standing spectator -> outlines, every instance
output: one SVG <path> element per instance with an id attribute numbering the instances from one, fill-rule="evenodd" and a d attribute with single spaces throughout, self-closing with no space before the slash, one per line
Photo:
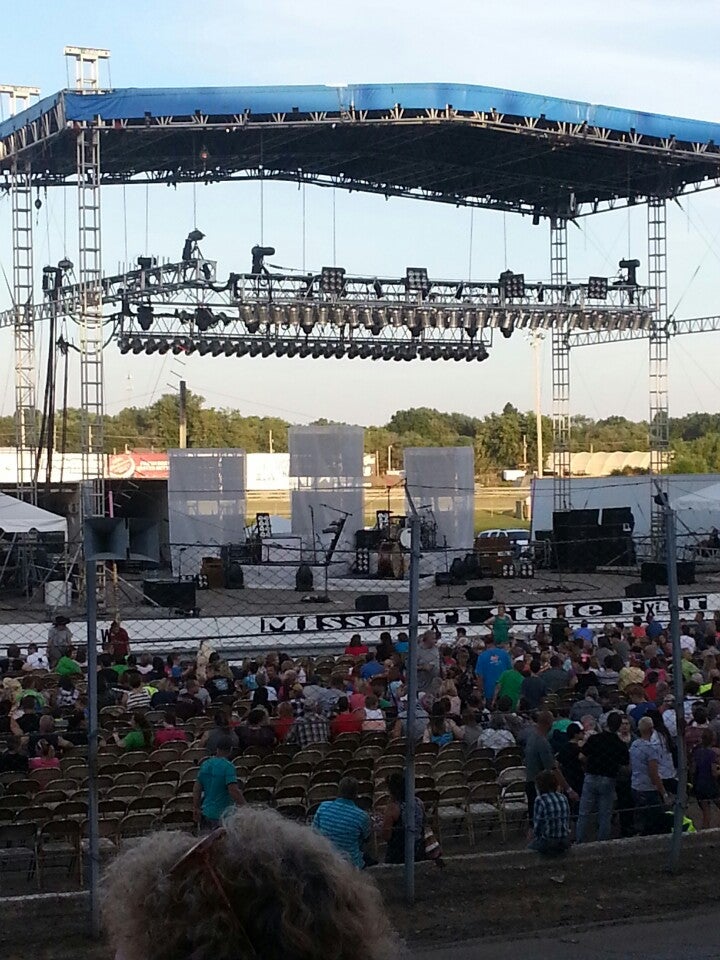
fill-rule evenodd
<path id="1" fill-rule="evenodd" d="M 575 702 L 572 706 L 570 712 L 570 719 L 573 721 L 581 721 L 583 717 L 590 716 L 597 721 L 603 713 L 603 708 L 600 702 L 598 689 L 592 686 L 588 688 L 584 698 Z"/>
<path id="2" fill-rule="evenodd" d="M 668 801 L 668 795 L 659 773 L 660 750 L 651 740 L 654 730 L 653 720 L 647 716 L 641 718 L 638 724 L 638 738 L 630 745 L 631 785 L 642 836 L 664 832 L 664 806 Z"/>
<path id="3" fill-rule="evenodd" d="M 595 637 L 594 631 L 589 627 L 587 619 L 583 619 L 580 626 L 573 631 L 573 639 L 587 649 L 591 649 L 594 645 Z"/>
<path id="4" fill-rule="evenodd" d="M 390 632 L 384 631 L 379 635 L 379 642 L 376 646 L 376 654 L 377 660 L 381 663 L 392 658 L 395 651 Z"/>
<path id="5" fill-rule="evenodd" d="M 545 710 L 538 713 L 535 725 L 528 735 L 525 746 L 526 789 L 529 817 L 533 823 L 533 812 L 536 795 L 536 778 L 543 770 L 555 772 L 562 787 L 573 801 L 578 800 L 577 794 L 569 788 L 567 782 L 559 769 L 548 740 L 548 735 L 554 723 L 554 715 L 549 711 Z"/>
<path id="6" fill-rule="evenodd" d="M 720 788 L 717 780 L 720 775 L 720 752 L 714 744 L 714 738 L 712 732 L 709 728 L 705 728 L 702 732 L 700 743 L 694 752 L 690 768 L 696 798 L 702 814 L 702 829 L 709 829 L 712 824 L 712 807 L 720 808 Z"/>
<path id="7" fill-rule="evenodd" d="M 193 792 L 194 821 L 205 830 L 212 830 L 218 827 L 223 816 L 233 805 L 240 806 L 245 802 L 238 784 L 237 771 L 229 759 L 232 751 L 232 743 L 229 737 L 223 737 L 217 744 L 215 754 L 202 762 L 199 768 Z"/>
<path id="8" fill-rule="evenodd" d="M 518 710 L 522 687 L 525 677 L 524 673 L 525 659 L 523 655 L 515 658 L 512 668 L 503 672 L 498 679 L 494 695 L 494 703 L 497 704 L 500 698 L 504 696 L 508 697 L 512 704 L 512 711 Z"/>
<path id="9" fill-rule="evenodd" d="M 493 700 L 499 679 L 504 672 L 512 669 L 512 662 L 506 649 L 496 647 L 494 636 L 490 636 L 487 640 L 485 649 L 477 657 L 475 668 L 477 680 L 489 705 Z"/>
<path id="10" fill-rule="evenodd" d="M 320 712 L 317 701 L 311 700 L 305 700 L 303 715 L 295 720 L 286 741 L 291 744 L 296 743 L 303 749 L 314 743 L 321 743 L 328 742 L 330 738 L 330 730 L 329 721 Z"/>
<path id="11" fill-rule="evenodd" d="M 570 638 L 571 634 L 571 630 L 569 622 L 566 617 L 565 606 L 559 605 L 556 609 L 556 615 L 551 621 L 549 625 L 550 642 L 552 646 L 556 648 Z"/>
<path id="12" fill-rule="evenodd" d="M 572 790 L 580 797 L 583 788 L 584 776 L 584 771 L 580 756 L 581 747 L 584 741 L 584 731 L 581 724 L 573 721 L 566 730 L 566 740 L 560 747 L 557 754 L 558 764 L 566 781 Z M 572 809 L 573 814 L 577 813 L 577 809 Z"/>
<path id="13" fill-rule="evenodd" d="M 405 781 L 402 774 L 393 771 L 387 778 L 387 784 L 390 800 L 385 807 L 381 832 L 382 839 L 386 842 L 386 863 L 405 863 L 405 824 L 406 820 Z M 415 796 L 415 808 L 413 812 L 415 831 L 415 860 L 422 860 L 425 856 L 424 836 L 425 810 L 421 800 Z"/>
<path id="14" fill-rule="evenodd" d="M 67 617 L 61 616 L 56 616 L 48 632 L 47 651 L 47 659 L 51 670 L 54 670 L 58 662 L 62 656 L 70 651 L 72 640 L 72 634 L 67 625 L 71 622 Z"/>
<path id="15" fill-rule="evenodd" d="M 129 636 L 127 632 L 121 625 L 119 621 L 113 620 L 108 631 L 107 648 L 109 653 L 114 657 L 127 657 L 130 652 L 130 645 Z"/>
<path id="16" fill-rule="evenodd" d="M 204 684 L 207 678 L 207 669 L 211 656 L 214 651 L 210 642 L 207 638 L 201 640 L 196 658 L 195 674 L 199 685 Z"/>
<path id="17" fill-rule="evenodd" d="M 549 668 L 541 674 L 545 689 L 545 694 L 556 694 L 559 690 L 572 687 L 573 683 L 573 679 L 568 671 L 564 670 L 562 666 L 562 662 L 559 656 L 555 654 L 550 657 L 549 664 Z"/>
<path id="18" fill-rule="evenodd" d="M 607 719 L 607 729 L 588 738 L 579 750 L 585 761 L 585 773 L 580 800 L 576 837 L 578 843 L 584 842 L 591 817 L 597 812 L 598 824 L 597 839 L 601 841 L 610 839 L 613 810 L 617 791 L 617 779 L 622 769 L 629 765 L 629 755 L 627 746 L 620 739 L 617 734 L 623 717 L 617 712 L 611 712 Z"/>
<path id="19" fill-rule="evenodd" d="M 675 748 L 672 737 L 664 721 L 663 716 L 657 709 L 651 709 L 647 715 L 653 720 L 654 730 L 650 741 L 659 748 L 659 772 L 665 788 L 670 794 L 676 794 L 678 785 L 675 756 Z"/>
<path id="20" fill-rule="evenodd" d="M 418 688 L 418 693 L 424 694 L 434 692 L 440 679 L 440 665 L 439 652 L 437 648 L 437 635 L 434 629 L 426 630 L 420 639 L 417 652 Z"/>
<path id="21" fill-rule="evenodd" d="M 490 627 L 493 642 L 496 646 L 503 647 L 509 645 L 510 641 L 510 634 L 512 626 L 512 618 L 507 614 L 505 604 L 499 603 L 496 614 L 485 622 L 486 626 Z"/>
<path id="22" fill-rule="evenodd" d="M 365 866 L 363 847 L 370 837 L 371 828 L 369 815 L 357 806 L 358 788 L 358 781 L 351 777 L 343 777 L 338 784 L 338 796 L 335 800 L 321 802 L 313 819 L 313 828 L 329 839 L 340 852 L 345 857 L 359 869 Z"/>
<path id="23" fill-rule="evenodd" d="M 533 837 L 529 845 L 530 849 L 534 850 L 545 856 L 561 856 L 570 848 L 570 808 L 567 797 L 560 790 L 556 772 L 547 769 L 538 773 L 534 785 L 537 793 L 532 816 L 532 829 Z"/>
<path id="24" fill-rule="evenodd" d="M 541 660 L 537 657 L 533 657 L 530 663 L 530 675 L 523 678 L 521 686 L 521 700 L 524 708 L 531 712 L 537 710 L 540 706 L 545 695 L 545 686 L 543 678 L 540 674 L 541 666 Z"/>

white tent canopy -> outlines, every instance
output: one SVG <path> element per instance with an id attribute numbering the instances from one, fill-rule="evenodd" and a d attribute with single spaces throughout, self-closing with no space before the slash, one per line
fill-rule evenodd
<path id="1" fill-rule="evenodd" d="M 45 533 L 60 532 L 67 536 L 67 522 L 64 518 L 8 495 L 0 493 L 0 533 L 7 534 L 23 534 L 32 532 Z"/>
<path id="2" fill-rule="evenodd" d="M 697 534 L 709 533 L 713 528 L 720 527 L 720 483 L 713 483 L 688 493 L 671 501 L 673 507 L 677 513 L 680 524 L 688 531 Z"/>

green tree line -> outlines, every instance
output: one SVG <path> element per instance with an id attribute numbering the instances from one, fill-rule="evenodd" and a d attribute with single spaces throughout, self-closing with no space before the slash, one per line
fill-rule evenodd
<path id="1" fill-rule="evenodd" d="M 424 407 L 397 411 L 385 425 L 365 428 L 365 452 L 378 455 L 380 471 L 387 470 L 389 454 L 393 467 L 401 466 L 403 449 L 411 446 L 473 446 L 477 475 L 487 477 L 527 465 L 531 471 L 537 463 L 535 416 L 531 411 L 522 412 L 509 403 L 501 410 L 480 418 L 458 413 L 447 413 Z M 188 439 L 192 447 L 236 447 L 251 452 L 287 451 L 288 422 L 282 418 L 245 416 L 238 410 L 208 407 L 201 396 L 189 392 L 187 400 Z M 147 407 L 128 407 L 105 418 L 105 452 L 123 452 L 126 448 L 164 450 L 178 445 L 178 397 L 167 393 Z M 672 472 L 720 472 L 720 414 L 694 413 L 670 421 Z M 596 420 L 580 415 L 572 417 L 571 444 L 572 451 L 628 451 L 648 449 L 648 423 L 615 416 Z M 67 452 L 80 451 L 80 410 L 68 408 L 66 416 L 56 415 L 54 448 L 62 451 L 64 438 Z M 12 446 L 15 441 L 13 417 L 0 417 L 0 446 Z M 542 430 L 545 455 L 551 451 L 552 423 L 550 417 L 542 417 Z"/>

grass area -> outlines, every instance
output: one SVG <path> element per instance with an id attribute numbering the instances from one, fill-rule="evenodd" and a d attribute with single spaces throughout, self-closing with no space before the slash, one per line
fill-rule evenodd
<path id="1" fill-rule="evenodd" d="M 514 510 L 500 512 L 478 508 L 476 503 L 474 518 L 475 533 L 490 529 L 529 529 L 530 525 L 529 521 L 517 519 L 514 515 Z"/>

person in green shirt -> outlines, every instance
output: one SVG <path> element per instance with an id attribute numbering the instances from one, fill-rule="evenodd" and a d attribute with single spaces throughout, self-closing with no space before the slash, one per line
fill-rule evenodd
<path id="1" fill-rule="evenodd" d="M 500 675 L 496 687 L 493 701 L 496 705 L 501 697 L 505 696 L 509 697 L 512 703 L 512 711 L 517 710 L 519 704 L 521 693 L 521 689 L 524 678 L 523 667 L 524 669 L 524 657 L 516 658 L 512 669 L 506 670 Z"/>
<path id="2" fill-rule="evenodd" d="M 233 740 L 228 734 L 217 739 L 215 755 L 204 760 L 199 768 L 193 792 L 194 820 L 205 829 L 213 829 L 218 826 L 224 813 L 234 805 L 239 806 L 244 805 L 244 798 L 238 785 L 236 769 L 229 759 L 233 749 Z"/>
<path id="3" fill-rule="evenodd" d="M 489 618 L 485 624 L 491 628 L 494 641 L 497 646 L 502 646 L 509 645 L 510 641 L 510 632 L 512 625 L 512 618 L 507 614 L 505 604 L 499 603 L 497 609 L 496 616 Z"/>
<path id="4" fill-rule="evenodd" d="M 115 742 L 118 746 L 122 746 L 126 750 L 144 750 L 152 748 L 154 737 L 154 732 L 148 721 L 142 713 L 137 712 L 132 715 L 132 728 L 128 734 L 122 739 L 116 731 L 113 735 Z"/>
<path id="5" fill-rule="evenodd" d="M 55 673 L 59 676 L 63 676 L 82 675 L 82 668 L 78 662 L 68 655 L 64 653 L 57 662 L 55 669 Z"/>

